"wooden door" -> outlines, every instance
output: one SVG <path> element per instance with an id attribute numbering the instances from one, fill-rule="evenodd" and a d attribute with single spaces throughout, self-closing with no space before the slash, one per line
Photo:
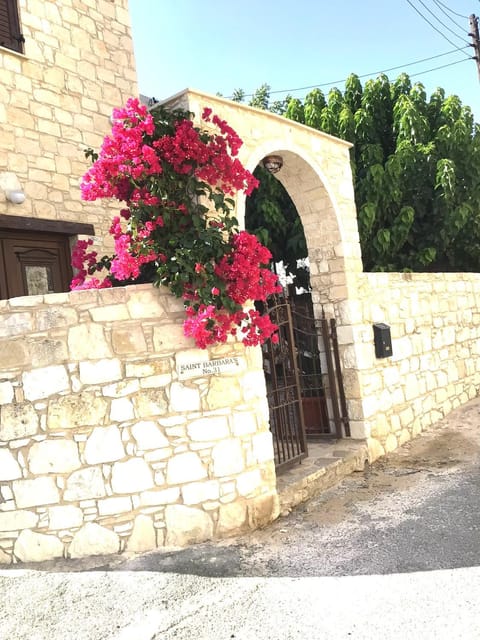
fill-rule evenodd
<path id="1" fill-rule="evenodd" d="M 28 295 L 43 295 L 49 293 L 68 291 L 71 278 L 70 255 L 68 237 L 60 234 L 51 234 L 0 230 L 0 298 L 4 299 Z"/>

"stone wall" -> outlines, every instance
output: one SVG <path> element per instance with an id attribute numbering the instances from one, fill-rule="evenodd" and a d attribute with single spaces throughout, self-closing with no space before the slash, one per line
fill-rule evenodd
<path id="1" fill-rule="evenodd" d="M 235 342 L 205 350 L 196 349 L 182 334 L 183 305 L 166 291 L 140 285 L 113 289 L 82 291 L 0 301 L 0 562 L 33 561 L 63 556 L 74 557 L 125 550 L 140 551 L 165 545 L 178 546 L 236 532 L 268 522 L 279 513 L 260 348 L 246 348 Z"/>
<path id="2" fill-rule="evenodd" d="M 440 419 L 454 409 L 477 395 L 480 387 L 480 274 L 436 273 L 432 274 L 394 273 L 365 273 L 358 276 L 358 297 L 338 306 L 339 322 L 347 326 L 348 336 L 342 336 L 344 340 L 355 343 L 344 352 L 344 376 L 349 377 L 352 365 L 357 367 L 358 386 L 354 397 L 349 400 L 349 413 L 354 437 L 367 437 L 372 459 L 391 451 Z M 383 322 L 391 327 L 393 357 L 379 359 L 375 357 L 372 323 Z"/>
<path id="3" fill-rule="evenodd" d="M 112 109 L 125 103 L 127 97 L 137 95 L 136 77 L 127 0 L 19 0 L 20 25 L 25 39 L 25 55 L 0 47 L 0 214 L 93 224 L 99 240 L 97 245 L 100 252 L 109 248 L 108 228 L 112 215 L 103 203 L 85 203 L 80 200 L 79 180 L 91 163 L 85 159 L 83 150 L 89 146 L 98 148 L 105 134 L 109 132 Z M 11 189 L 22 188 L 27 196 L 25 202 L 19 206 L 5 200 L 4 188 Z"/>

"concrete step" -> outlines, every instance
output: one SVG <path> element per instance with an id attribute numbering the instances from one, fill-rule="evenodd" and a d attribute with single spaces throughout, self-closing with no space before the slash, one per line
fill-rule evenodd
<path id="1" fill-rule="evenodd" d="M 308 456 L 298 464 L 284 471 L 277 476 L 277 490 L 280 501 L 280 511 L 282 515 L 288 514 L 294 507 L 333 486 L 346 476 L 356 471 L 362 471 L 368 459 L 368 449 L 365 441 L 361 440 L 342 439 L 336 440 L 330 440 L 308 442 Z"/>

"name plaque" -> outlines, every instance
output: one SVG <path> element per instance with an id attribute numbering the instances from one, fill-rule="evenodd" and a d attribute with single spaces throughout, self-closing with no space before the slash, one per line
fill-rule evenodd
<path id="1" fill-rule="evenodd" d="M 191 378 L 237 372 L 245 368 L 245 361 L 243 357 L 235 356 L 204 361 L 190 362 L 181 363 L 177 367 L 177 372 L 180 380 L 191 379 Z"/>

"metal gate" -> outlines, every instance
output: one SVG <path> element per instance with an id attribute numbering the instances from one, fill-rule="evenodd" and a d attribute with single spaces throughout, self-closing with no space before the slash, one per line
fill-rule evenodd
<path id="1" fill-rule="evenodd" d="M 303 410 L 299 375 L 295 350 L 295 339 L 294 335 L 291 308 L 286 298 L 275 297 L 270 301 L 269 312 L 272 320 L 279 328 L 278 333 L 279 339 L 277 344 L 269 341 L 263 345 L 263 363 L 265 374 L 270 417 L 270 427 L 273 437 L 275 462 L 277 470 L 283 469 L 299 461 L 307 456 L 307 445 L 304 424 Z"/>
<path id="2" fill-rule="evenodd" d="M 342 437 L 350 435 L 341 371 L 335 320 L 328 321 L 324 316 L 317 322 L 314 317 L 313 308 L 310 294 L 303 294 L 299 296 L 271 298 L 269 310 L 272 321 L 279 326 L 279 340 L 276 345 L 269 341 L 263 348 L 263 359 L 270 416 L 270 426 L 273 436 L 276 470 L 282 470 L 300 461 L 307 456 L 307 438 Z M 321 354 L 319 346 L 320 342 L 324 348 Z"/>

